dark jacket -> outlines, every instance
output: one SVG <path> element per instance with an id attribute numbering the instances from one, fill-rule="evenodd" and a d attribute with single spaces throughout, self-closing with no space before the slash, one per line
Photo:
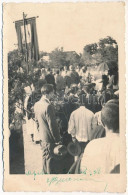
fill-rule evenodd
<path id="1" fill-rule="evenodd" d="M 73 83 L 78 84 L 80 82 L 80 78 L 77 72 L 73 71 L 70 71 L 68 74 L 68 75 L 71 79 L 71 84 L 75 84 Z"/>
<path id="2" fill-rule="evenodd" d="M 41 98 L 34 106 L 35 117 L 38 121 L 39 125 L 39 129 L 40 137 L 42 142 L 53 143 L 59 142 L 60 140 L 60 133 L 57 124 L 56 120 L 54 107 L 49 103 L 47 99 L 43 99 Z"/>
<path id="3" fill-rule="evenodd" d="M 54 88 L 54 90 L 56 86 L 55 81 L 54 75 L 50 74 L 49 74 L 45 76 L 45 79 L 48 84 L 52 84 Z"/>

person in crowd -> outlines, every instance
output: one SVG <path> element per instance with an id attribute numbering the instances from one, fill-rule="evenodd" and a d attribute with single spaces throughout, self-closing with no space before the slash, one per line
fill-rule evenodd
<path id="1" fill-rule="evenodd" d="M 65 92 L 69 91 L 71 84 L 71 77 L 67 75 L 64 77 L 64 80 Z"/>
<path id="2" fill-rule="evenodd" d="M 82 78 L 86 76 L 87 76 L 86 73 L 86 67 L 84 66 L 80 69 L 79 74 L 79 76 Z"/>
<path id="3" fill-rule="evenodd" d="M 53 86 L 49 84 L 45 84 L 41 89 L 42 98 L 34 105 L 34 109 L 35 117 L 37 120 L 39 125 L 39 129 L 40 137 L 41 142 L 40 142 L 42 150 L 42 159 L 43 163 L 42 168 L 43 172 L 47 174 L 52 174 L 57 172 L 58 161 L 54 158 L 53 151 L 54 148 L 56 144 L 60 142 L 60 133 L 57 124 L 55 114 L 55 110 L 53 106 L 54 105 L 51 105 L 50 101 L 53 96 L 54 93 Z"/>
<path id="4" fill-rule="evenodd" d="M 119 127 L 119 104 L 118 100 L 111 100 L 106 103 L 106 105 L 102 108 L 101 115 L 101 121 L 106 133 L 106 137 L 93 140 L 88 144 L 84 151 L 84 152 L 80 165 L 80 170 L 82 174 L 86 169 L 86 168 L 92 172 L 95 170 L 99 170 L 100 174 L 119 173 L 120 173 L 120 146 Z"/>
<path id="5" fill-rule="evenodd" d="M 59 92 L 64 89 L 64 79 L 63 78 L 60 74 L 59 70 L 57 70 L 55 77 L 56 90 Z"/>
<path id="6" fill-rule="evenodd" d="M 88 83 L 91 83 L 91 75 L 89 71 L 88 74 L 88 78 L 87 76 Z"/>
<path id="7" fill-rule="evenodd" d="M 109 82 L 107 86 L 107 88 L 112 89 L 113 89 L 114 77 L 113 70 L 111 68 L 108 72 L 109 78 Z"/>
<path id="8" fill-rule="evenodd" d="M 85 70 L 85 73 L 87 69 L 85 65 L 81 67 L 79 71 L 79 76 L 82 77 L 83 75 L 83 70 Z"/>
<path id="9" fill-rule="evenodd" d="M 114 94 L 117 98 L 118 100 L 119 98 L 119 90 L 118 90 L 114 92 Z"/>
<path id="10" fill-rule="evenodd" d="M 71 113 L 79 107 L 79 101 L 78 103 L 79 98 L 77 93 L 78 91 L 78 86 L 76 84 L 72 84 L 68 91 L 67 92 L 66 94 L 65 92 L 64 99 L 64 110 L 66 111 L 64 111 L 68 121 L 69 121 L 69 120 Z"/>
<path id="11" fill-rule="evenodd" d="M 107 76 L 107 74 L 106 76 L 103 72 L 102 77 L 102 90 L 106 90 L 106 86 L 108 85 L 108 80 L 109 80 Z"/>
<path id="12" fill-rule="evenodd" d="M 86 68 L 87 67 L 83 66 L 79 75 L 81 80 L 80 79 L 81 83 L 83 83 L 84 84 L 88 82 L 88 81 L 87 77 L 88 79 L 87 75 L 88 76 L 86 72 Z"/>
<path id="13" fill-rule="evenodd" d="M 52 84 L 54 88 L 55 92 L 56 91 L 56 87 L 54 75 L 52 73 L 51 69 L 49 67 L 46 77 L 45 75 L 45 79 L 48 84 Z"/>
<path id="14" fill-rule="evenodd" d="M 93 123 L 93 132 L 91 136 L 91 140 L 103 137 L 105 137 L 105 129 L 102 125 L 101 120 L 101 111 L 99 111 L 95 113 Z M 108 101 L 112 99 L 113 99 L 114 96 L 108 92 L 106 91 L 104 91 L 100 97 L 99 99 L 99 103 L 101 106 L 102 109 Z"/>
<path id="15" fill-rule="evenodd" d="M 33 126 L 33 122 L 28 116 L 27 108 L 28 106 L 28 102 L 30 101 L 28 101 L 32 93 L 32 91 L 30 87 L 28 86 L 24 88 L 26 95 L 24 102 L 24 108 L 25 114 L 26 126 L 27 134 L 30 135 L 30 136 L 33 142 L 34 141 L 33 134 L 34 136 Z"/>
<path id="16" fill-rule="evenodd" d="M 76 71 L 79 75 L 80 69 L 79 64 L 78 66 L 77 64 Z"/>
<path id="17" fill-rule="evenodd" d="M 82 153 L 84 150 L 84 149 L 90 140 L 91 134 L 93 130 L 92 127 L 92 123 L 94 115 L 93 112 L 92 112 L 86 108 L 83 104 L 83 102 L 82 101 L 80 107 L 76 110 L 72 112 L 69 120 L 68 129 L 68 133 L 71 134 L 73 142 L 74 142 L 78 141 L 80 144 Z"/>
<path id="18" fill-rule="evenodd" d="M 68 73 L 67 66 L 64 66 L 62 73 L 61 71 L 61 76 L 64 78 L 67 74 Z"/>
<path id="19" fill-rule="evenodd" d="M 90 84 L 91 88 L 90 93 L 93 94 L 97 94 L 96 85 L 96 83 L 92 83 Z"/>
<path id="20" fill-rule="evenodd" d="M 118 84 L 119 80 L 118 75 L 118 70 L 115 66 L 114 73 L 114 77 L 113 84 L 113 88 L 114 92 L 118 90 L 119 88 L 119 82 Z"/>
<path id="21" fill-rule="evenodd" d="M 27 133 L 30 134 L 31 137 L 33 142 L 38 143 L 39 139 L 38 138 L 38 132 L 36 130 L 35 117 L 33 108 L 35 103 L 40 100 L 41 96 L 41 89 L 44 84 L 46 84 L 46 81 L 42 79 L 38 79 L 40 80 L 34 80 L 33 83 L 34 89 L 27 99 L 26 106 L 26 114 L 27 118 L 26 123 Z"/>
<path id="22" fill-rule="evenodd" d="M 40 79 L 45 79 L 46 74 L 47 74 L 45 69 L 44 66 L 41 70 L 41 75 Z"/>
<path id="23" fill-rule="evenodd" d="M 56 71 L 54 67 L 52 70 L 52 74 L 55 76 L 56 75 Z"/>
<path id="24" fill-rule="evenodd" d="M 118 90 L 119 89 L 118 78 L 118 74 L 114 75 L 113 90 L 114 92 Z"/>
<path id="25" fill-rule="evenodd" d="M 68 104 L 70 112 L 69 110 L 69 112 L 70 114 L 79 107 L 79 98 L 77 93 L 78 91 L 78 86 L 76 84 L 72 84 L 69 91 L 67 95 L 68 95 Z"/>
<path id="26" fill-rule="evenodd" d="M 70 97 L 72 98 L 75 97 L 73 98 L 78 98 L 77 91 L 78 93 L 78 85 L 76 84 L 71 84 L 69 92 L 68 93 L 70 99 Z"/>
<path id="27" fill-rule="evenodd" d="M 72 65 L 71 64 L 69 68 L 70 70 L 68 73 L 68 75 L 71 79 L 71 84 L 75 84 L 73 83 L 78 84 L 80 82 L 80 78 L 78 74 L 75 70 L 75 67 Z"/>
<path id="28" fill-rule="evenodd" d="M 97 95 L 92 93 L 92 89 L 93 85 L 90 83 L 87 84 L 83 86 L 83 90 L 85 93 L 85 95 L 83 95 L 83 100 L 86 106 L 86 108 L 90 110 L 95 113 L 96 112 L 97 102 Z"/>
<path id="29" fill-rule="evenodd" d="M 63 68 L 64 67 L 60 67 L 59 71 L 61 76 L 62 76 Z"/>
<path id="30" fill-rule="evenodd" d="M 83 89 L 84 86 L 83 83 L 80 82 L 78 86 L 77 96 L 78 96 L 81 103 L 81 100 L 84 104 L 85 100 L 86 94 L 84 90 Z M 82 100 L 83 97 L 83 102 Z"/>

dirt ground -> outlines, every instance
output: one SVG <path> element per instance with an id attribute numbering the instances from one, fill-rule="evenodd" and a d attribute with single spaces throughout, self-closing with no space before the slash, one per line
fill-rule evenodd
<path id="1" fill-rule="evenodd" d="M 32 141 L 31 137 L 27 132 L 26 128 L 26 124 L 24 124 L 22 130 L 18 131 L 14 131 L 11 133 L 10 142 L 10 174 L 24 174 L 28 172 L 29 171 L 33 172 L 33 171 L 37 172 L 41 172 L 42 170 L 42 153 L 40 144 L 36 144 L 33 142 Z M 74 159 L 73 157 L 68 154 L 63 158 L 65 159 L 60 160 L 59 165 L 57 162 L 58 170 L 58 175 L 60 172 L 59 170 L 62 170 L 61 174 L 66 174 L 70 168 L 73 163 Z"/>

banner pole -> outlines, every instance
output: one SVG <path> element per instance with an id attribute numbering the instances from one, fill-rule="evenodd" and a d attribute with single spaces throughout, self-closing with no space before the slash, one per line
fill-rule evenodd
<path id="1" fill-rule="evenodd" d="M 23 21 L 24 31 L 25 41 L 25 45 L 26 53 L 25 51 L 26 63 L 27 61 L 28 62 L 28 53 L 27 44 L 26 32 L 25 19 L 25 15 L 23 11 Z M 28 66 L 28 68 L 27 66 L 28 70 L 27 70 L 29 73 L 29 66 L 28 63 L 27 63 Z"/>

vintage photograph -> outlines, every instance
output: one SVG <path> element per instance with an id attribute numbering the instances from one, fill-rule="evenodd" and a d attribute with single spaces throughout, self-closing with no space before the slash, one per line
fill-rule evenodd
<path id="1" fill-rule="evenodd" d="M 121 80 L 122 69 L 125 64 L 121 64 L 120 51 L 125 44 L 120 40 L 122 35 L 124 39 L 123 22 L 118 19 L 124 16 L 123 3 L 103 4 L 105 3 L 57 3 L 50 4 L 44 3 L 40 4 L 28 3 L 21 4 L 11 3 L 3 4 L 4 13 L 6 46 L 7 62 L 5 71 L 7 76 L 5 84 L 8 96 L 8 117 L 7 121 L 8 129 L 3 129 L 6 134 L 8 130 L 8 174 L 14 176 L 22 175 L 28 178 L 33 177 L 35 181 L 38 176 L 57 175 L 68 175 L 68 183 L 70 186 L 70 176 L 75 175 L 91 177 L 100 177 L 103 175 L 119 177 L 124 173 L 121 164 L 125 165 L 125 157 L 123 160 L 121 155 L 125 156 L 125 146 L 122 146 L 122 140 L 121 135 L 125 137 L 125 125 L 123 130 L 122 126 L 121 114 L 124 108 L 121 94 L 123 95 Z M 47 179 L 47 183 L 58 183 L 57 179 Z M 104 185 L 104 191 L 110 191 L 107 189 L 108 183 Z M 119 189 L 126 190 L 123 186 Z M 121 25 L 123 31 L 119 31 Z M 121 185 L 125 186 L 125 182 Z M 120 106 L 122 102 L 122 109 Z"/>

